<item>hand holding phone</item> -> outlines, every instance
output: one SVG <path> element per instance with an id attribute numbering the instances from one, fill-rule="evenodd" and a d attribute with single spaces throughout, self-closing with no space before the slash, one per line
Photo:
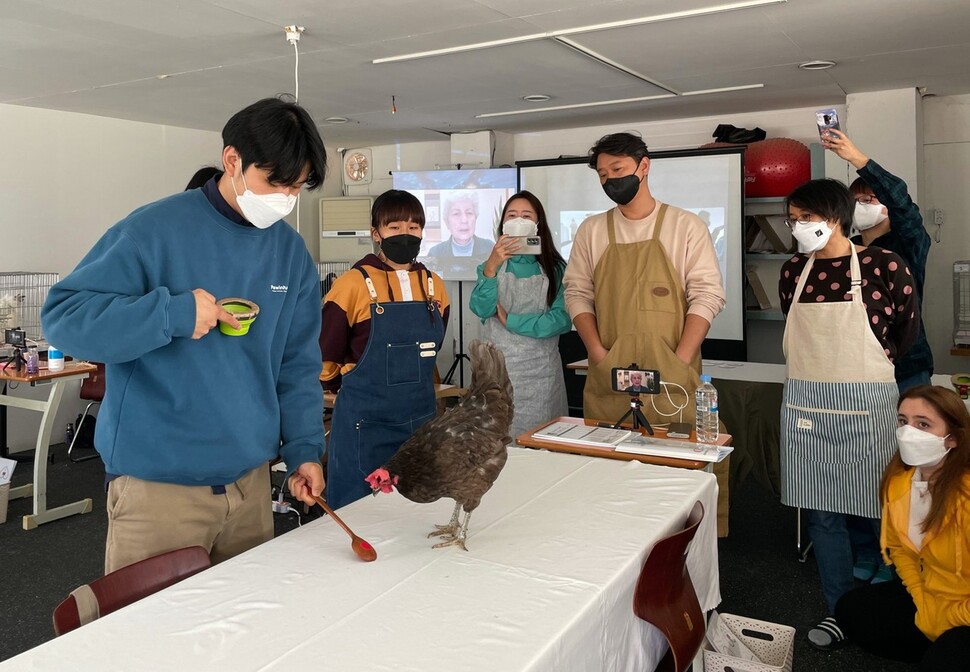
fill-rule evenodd
<path id="1" fill-rule="evenodd" d="M 837 137 L 830 133 L 830 129 L 841 130 L 837 110 L 833 108 L 827 108 L 816 111 L 817 124 L 820 138 L 823 141 Z"/>

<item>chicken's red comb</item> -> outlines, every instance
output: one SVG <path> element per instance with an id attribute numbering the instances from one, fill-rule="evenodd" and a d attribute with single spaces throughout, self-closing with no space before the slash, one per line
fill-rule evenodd
<path id="1" fill-rule="evenodd" d="M 396 476 L 392 479 L 388 471 L 383 468 L 378 468 L 364 479 L 374 491 L 380 490 L 381 492 L 388 493 L 392 492 L 394 487 L 397 483 L 398 479 Z"/>

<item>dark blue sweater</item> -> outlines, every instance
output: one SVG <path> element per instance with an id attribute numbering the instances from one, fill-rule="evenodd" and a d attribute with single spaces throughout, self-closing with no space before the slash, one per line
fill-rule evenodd
<path id="1" fill-rule="evenodd" d="M 320 301 L 318 273 L 301 237 L 283 221 L 263 230 L 229 221 L 215 209 L 200 190 L 192 190 L 141 207 L 109 230 L 71 273 L 52 288 L 42 311 L 43 330 L 49 341 L 72 356 L 106 363 L 106 395 L 100 411 L 95 442 L 109 474 L 128 475 L 147 480 L 192 485 L 224 485 L 279 454 L 291 468 L 320 458 L 323 451 L 322 396 L 320 385 Z M 254 301 L 261 310 L 245 336 L 226 336 L 216 328 L 194 341 L 195 289 L 202 288 L 217 298 L 240 297 Z"/>

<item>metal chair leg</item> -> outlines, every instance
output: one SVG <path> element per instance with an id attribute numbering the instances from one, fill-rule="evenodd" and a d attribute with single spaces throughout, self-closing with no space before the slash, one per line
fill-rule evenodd
<path id="1" fill-rule="evenodd" d="M 94 404 L 101 404 L 97 401 L 90 401 L 86 407 L 76 428 L 67 452 L 68 456 L 71 461 L 76 463 L 98 458 L 99 456 L 96 452 L 92 455 L 75 458 L 72 454 L 76 442 L 80 433 L 81 427 L 88 416 L 91 408 Z"/>
<path id="2" fill-rule="evenodd" d="M 798 561 L 802 563 L 806 562 L 813 543 L 810 539 L 803 549 L 802 540 L 802 520 L 801 509 L 799 506 L 796 510 L 797 520 L 796 543 L 796 547 L 798 555 Z"/>

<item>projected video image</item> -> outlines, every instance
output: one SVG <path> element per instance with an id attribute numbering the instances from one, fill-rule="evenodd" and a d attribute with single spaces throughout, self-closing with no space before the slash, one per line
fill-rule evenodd
<path id="1" fill-rule="evenodd" d="M 428 171 L 393 174 L 393 188 L 409 191 L 421 201 L 425 211 L 426 223 L 421 250 L 418 260 L 447 280 L 475 280 L 477 266 L 488 257 L 494 244 L 498 221 L 505 202 L 517 191 L 517 169 L 484 169 L 478 170 Z"/>

